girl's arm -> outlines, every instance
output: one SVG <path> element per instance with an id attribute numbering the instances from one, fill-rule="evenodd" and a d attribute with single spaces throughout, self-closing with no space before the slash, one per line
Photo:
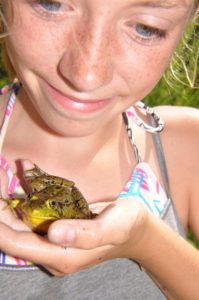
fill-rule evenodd
<path id="1" fill-rule="evenodd" d="M 176 233 L 162 221 L 151 215 L 149 215 L 147 219 L 146 230 L 145 235 L 137 250 L 138 251 L 136 255 L 138 261 L 146 270 L 160 287 L 163 292 L 169 299 L 188 300 L 186 299 L 194 300 L 198 299 L 199 291 L 199 252 L 190 244 Z"/>

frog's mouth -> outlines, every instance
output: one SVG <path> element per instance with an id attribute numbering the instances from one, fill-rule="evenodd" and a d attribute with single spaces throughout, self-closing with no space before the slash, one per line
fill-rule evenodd
<path id="1" fill-rule="evenodd" d="M 49 227 L 50 225 L 54 220 L 45 220 L 39 224 L 35 227 L 34 226 L 33 231 L 41 235 L 46 235 Z"/>
<path id="2" fill-rule="evenodd" d="M 58 217 L 54 216 L 40 216 L 32 214 L 32 215 L 23 214 L 22 218 L 23 218 L 24 223 L 26 223 L 33 231 L 42 235 L 46 234 L 51 223 L 59 219 Z"/>

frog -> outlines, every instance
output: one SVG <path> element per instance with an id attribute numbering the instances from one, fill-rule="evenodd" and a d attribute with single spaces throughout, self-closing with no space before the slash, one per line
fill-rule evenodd
<path id="1" fill-rule="evenodd" d="M 29 190 L 23 197 L 16 197 L 4 199 L 15 214 L 18 217 L 35 232 L 42 235 L 46 234 L 51 223 L 60 219 L 91 219 L 96 216 L 91 211 L 86 200 L 73 181 L 60 177 L 48 174 L 35 164 L 32 169 L 25 170 L 23 176 Z"/>

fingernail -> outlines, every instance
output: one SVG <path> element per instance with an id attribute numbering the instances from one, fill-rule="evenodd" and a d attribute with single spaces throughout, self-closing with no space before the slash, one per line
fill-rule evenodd
<path id="1" fill-rule="evenodd" d="M 76 234 L 75 230 L 73 226 L 68 224 L 60 224 L 54 227 L 53 224 L 49 230 L 48 235 L 49 240 L 54 243 L 59 244 L 66 246 L 70 246 L 75 240 L 76 236 Z"/>

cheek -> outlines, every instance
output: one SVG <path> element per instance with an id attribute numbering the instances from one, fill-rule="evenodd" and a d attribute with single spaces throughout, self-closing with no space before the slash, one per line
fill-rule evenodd
<path id="1" fill-rule="evenodd" d="M 134 61 L 135 70 L 135 74 L 137 74 L 137 82 L 147 79 L 149 83 L 150 82 L 156 82 L 161 77 L 169 63 L 173 51 L 166 50 L 160 49 L 149 49 L 151 50 L 141 52 L 141 50 L 137 55 L 136 57 L 137 65 Z"/>
<path id="2" fill-rule="evenodd" d="M 41 64 L 42 59 L 41 54 L 41 49 L 44 48 L 44 41 L 42 41 L 41 47 L 38 47 L 39 41 L 38 37 L 33 34 L 35 33 L 30 30 L 28 32 L 26 28 L 20 28 L 20 30 L 16 30 L 19 28 L 14 28 L 16 29 L 12 31 L 12 33 L 8 38 L 6 42 L 7 51 L 14 66 L 17 70 L 23 68 L 30 68 L 30 69 L 34 68 L 37 64 Z"/>
<path id="3" fill-rule="evenodd" d="M 33 20 L 24 20 L 18 24 L 13 24 L 10 30 L 12 33 L 7 39 L 6 44 L 10 58 L 14 66 L 20 73 L 22 68 L 24 73 L 27 70 L 33 71 L 42 75 L 46 72 L 50 72 L 55 71 L 59 60 L 62 55 L 63 49 L 61 39 L 58 32 L 54 29 L 48 28 L 46 24 L 35 22 L 33 17 Z M 30 27 L 32 23 L 34 26 Z M 66 32 L 65 36 L 68 34 Z M 67 37 L 64 39 L 67 40 Z"/>
<path id="4" fill-rule="evenodd" d="M 182 33 L 182 26 L 178 26 L 175 31 L 166 38 L 161 40 L 156 44 L 149 45 L 138 43 L 134 41 L 123 38 L 122 42 L 120 41 L 120 46 L 117 50 L 117 54 L 119 63 L 120 73 L 126 82 L 131 93 L 134 94 L 137 100 L 141 99 L 147 95 L 154 87 L 161 78 L 168 66 L 175 50 L 180 37 Z"/>
<path id="5" fill-rule="evenodd" d="M 145 46 L 145 48 L 139 46 L 135 46 L 133 50 L 132 49 L 128 49 L 127 53 L 123 55 L 124 59 L 120 65 L 120 71 L 123 77 L 126 82 L 131 93 L 134 94 L 137 100 L 142 98 L 146 96 L 150 92 L 160 79 L 162 76 L 170 61 L 173 51 L 173 47 L 169 46 L 167 47 L 149 47 Z"/>

